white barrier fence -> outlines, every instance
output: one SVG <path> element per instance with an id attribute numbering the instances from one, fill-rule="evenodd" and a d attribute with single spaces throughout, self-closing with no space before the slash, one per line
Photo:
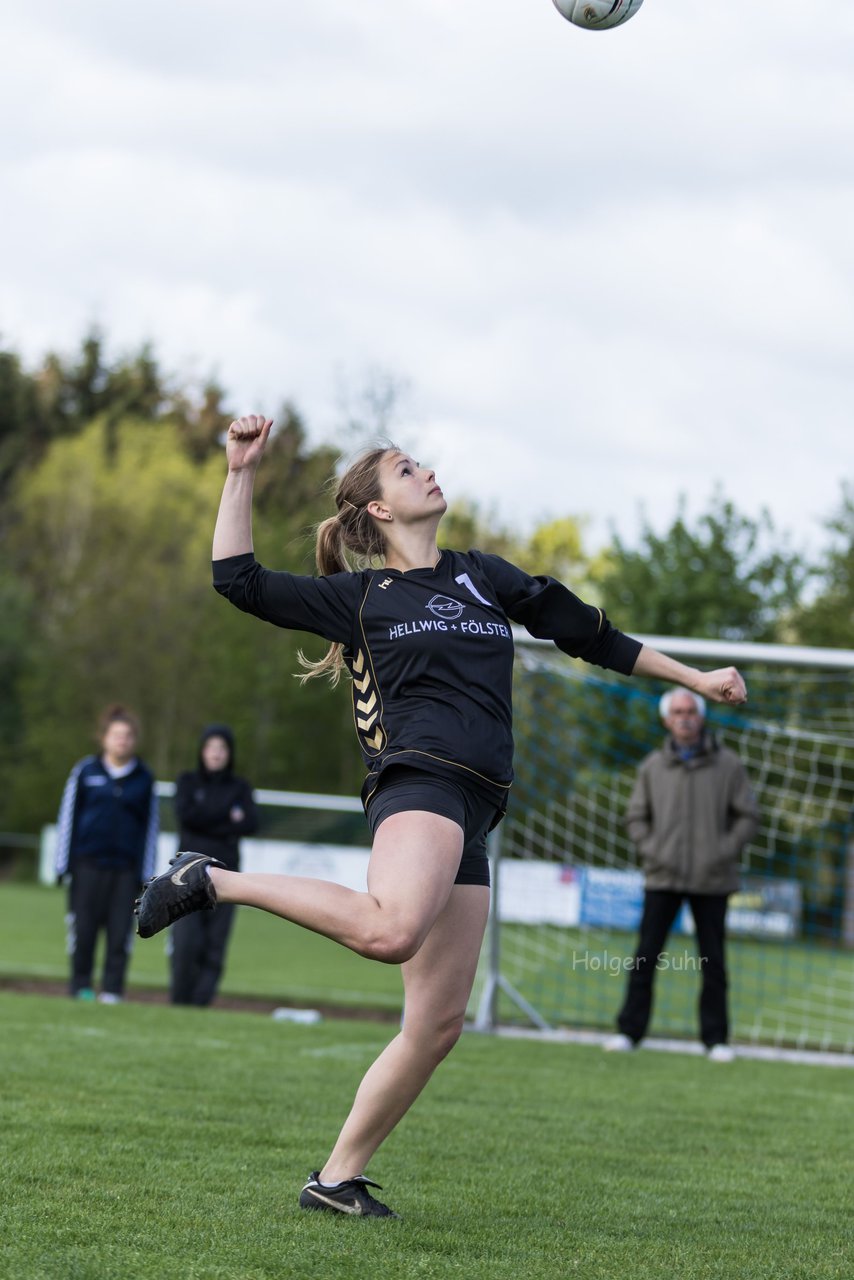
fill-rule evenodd
<path id="1" fill-rule="evenodd" d="M 573 867 L 550 862 L 505 859 L 500 869 L 498 911 L 503 923 L 581 927 L 613 927 L 631 931 L 638 927 L 642 903 L 642 874 L 637 871 Z M 298 875 L 333 882 L 358 891 L 366 890 L 369 850 L 345 846 L 247 837 L 241 841 L 243 871 Z M 786 881 L 764 881 L 754 884 L 747 882 L 741 894 L 732 897 L 727 922 L 730 933 L 763 937 L 795 937 L 799 927 L 800 902 L 798 886 Z M 47 885 L 54 882 L 56 826 L 47 826 L 42 830 L 40 853 L 40 880 Z M 163 831 L 159 838 L 155 872 L 161 873 L 178 850 L 178 834 Z M 676 927 L 679 932 L 692 933 L 693 926 L 689 911 L 682 911 Z"/>

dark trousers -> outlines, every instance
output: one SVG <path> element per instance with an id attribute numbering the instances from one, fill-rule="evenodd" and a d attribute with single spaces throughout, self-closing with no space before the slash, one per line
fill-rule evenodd
<path id="1" fill-rule="evenodd" d="M 208 1006 L 213 1000 L 223 971 L 227 944 L 234 917 L 235 903 L 219 904 L 213 911 L 200 911 L 180 919 L 172 926 L 171 941 L 171 975 L 170 994 L 172 1003 L 185 1005 Z"/>
<path id="2" fill-rule="evenodd" d="M 75 996 L 80 990 L 93 987 L 93 970 L 95 950 L 99 933 L 105 930 L 106 938 L 102 990 L 120 996 L 124 994 L 125 976 L 133 938 L 133 908 L 139 885 L 139 876 L 137 870 L 102 867 L 93 862 L 81 861 L 72 870 L 69 894 L 69 951 L 71 955 L 70 993 Z"/>
<path id="3" fill-rule="evenodd" d="M 694 919 L 702 982 L 699 1000 L 699 1021 L 701 1038 L 706 1047 L 728 1041 L 727 980 L 725 962 L 725 918 L 728 894 L 689 894 L 660 890 L 646 890 L 638 944 L 630 973 L 626 996 L 617 1020 L 618 1029 L 636 1043 L 645 1035 L 652 1011 L 654 978 L 658 961 L 683 900 L 687 899 Z"/>

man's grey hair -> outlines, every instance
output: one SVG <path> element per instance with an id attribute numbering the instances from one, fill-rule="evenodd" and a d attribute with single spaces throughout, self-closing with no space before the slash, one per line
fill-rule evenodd
<path id="1" fill-rule="evenodd" d="M 667 691 L 661 698 L 659 702 L 659 714 L 663 721 L 669 715 L 672 699 L 678 694 L 686 694 L 693 699 L 699 716 L 704 720 L 706 716 L 706 703 L 702 696 L 688 689 L 679 687 Z"/>

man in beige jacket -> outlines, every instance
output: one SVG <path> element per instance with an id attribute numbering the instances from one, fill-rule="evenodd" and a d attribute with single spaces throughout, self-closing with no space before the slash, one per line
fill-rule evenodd
<path id="1" fill-rule="evenodd" d="M 662 697 L 659 710 L 669 735 L 663 746 L 642 761 L 626 814 L 627 830 L 639 850 L 645 873 L 645 890 L 639 942 L 629 973 L 628 990 L 617 1020 L 619 1033 L 605 1043 L 606 1050 L 627 1051 L 636 1048 L 644 1037 L 651 1016 L 655 971 L 669 932 L 686 898 L 695 923 L 702 982 L 699 1008 L 700 1036 L 712 1061 L 727 1062 L 734 1056 L 728 1044 L 727 980 L 725 960 L 725 918 L 728 896 L 739 887 L 739 855 L 757 829 L 757 806 L 744 767 L 735 753 L 720 745 L 705 729 L 705 700 L 686 689 L 675 689 Z"/>

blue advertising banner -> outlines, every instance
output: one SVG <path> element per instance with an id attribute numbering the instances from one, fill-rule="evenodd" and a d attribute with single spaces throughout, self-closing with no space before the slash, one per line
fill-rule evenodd
<path id="1" fill-rule="evenodd" d="M 745 877 L 739 891 L 731 896 L 727 912 L 727 930 L 731 935 L 785 939 L 796 937 L 800 931 L 802 906 L 801 886 L 797 881 Z M 641 871 L 600 868 L 582 868 L 580 872 L 579 924 L 587 926 L 632 931 L 639 927 L 642 912 L 644 878 Z M 688 903 L 683 903 L 673 927 L 677 933 L 693 934 L 694 928 Z"/>
<path id="2" fill-rule="evenodd" d="M 644 878 L 642 872 L 633 870 L 613 870 L 605 868 L 584 868 L 582 872 L 580 903 L 580 925 L 634 931 L 638 928 L 642 914 Z M 687 919 L 687 907 L 683 905 L 677 917 L 674 927 L 677 932 L 689 932 L 691 926 Z"/>

